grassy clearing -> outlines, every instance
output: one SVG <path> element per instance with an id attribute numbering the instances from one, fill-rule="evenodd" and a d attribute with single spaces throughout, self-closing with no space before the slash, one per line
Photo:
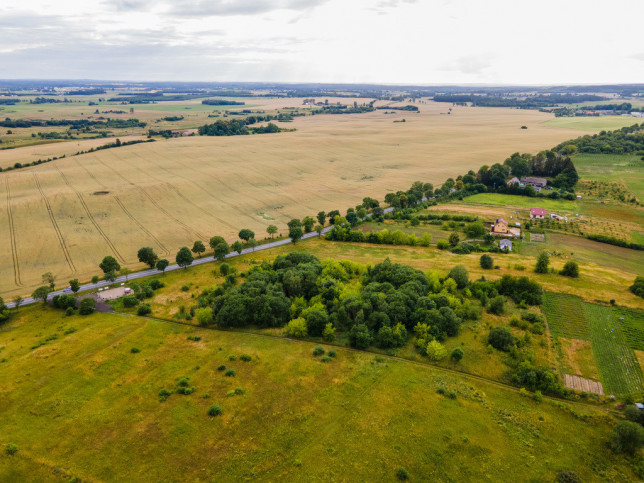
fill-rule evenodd
<path id="1" fill-rule="evenodd" d="M 535 479 L 552 481 L 559 470 L 574 470 L 584 482 L 601 477 L 626 481 L 633 478 L 626 459 L 605 452 L 611 421 L 591 407 L 574 410 L 590 415 L 586 422 L 567 409 L 533 401 L 501 387 L 439 372 L 434 369 L 342 350 L 331 363 L 324 364 L 310 354 L 314 345 L 240 334 L 193 329 L 141 318 L 99 314 L 62 318 L 59 313 L 35 307 L 21 310 L 20 316 L 0 329 L 3 344 L 0 376 L 5 381 L 0 396 L 0 429 L 3 444 L 13 440 L 20 448 L 15 457 L 0 456 L 0 480 L 47 479 L 67 482 L 71 476 L 100 481 L 200 480 L 237 481 L 250 478 L 303 481 L 350 478 L 366 481 L 392 480 L 398 467 L 404 467 L 414 479 L 449 477 L 462 480 Z M 196 391 L 189 395 L 171 394 L 164 403 L 158 400 L 161 388 L 174 389 L 186 376 Z M 30 349 L 33 343 L 52 333 L 59 336 L 36 349 Z M 224 413 L 216 418 L 206 414 L 212 404 L 220 404 Z M 236 370 L 236 377 L 226 377 L 216 368 L 223 364 Z M 455 400 L 436 393 L 439 386 L 455 393 Z M 227 398 L 226 393 L 239 386 L 242 394 Z M 238 359 L 241 354 L 251 355 L 251 363 Z M 202 340 L 187 340 L 197 334 Z"/>
<path id="2" fill-rule="evenodd" d="M 637 196 L 640 200 L 644 198 L 644 163 L 641 159 L 641 156 L 631 155 L 582 154 L 574 156 L 574 164 L 582 179 L 599 181 L 616 182 L 625 184 L 631 192 Z"/>
<path id="3" fill-rule="evenodd" d="M 468 197 L 458 203 L 471 204 L 482 204 L 505 207 L 518 207 L 528 209 L 535 207 L 543 208 L 562 213 L 574 213 L 578 212 L 577 201 L 560 200 L 556 200 L 545 198 L 532 198 L 524 196 L 498 194 L 494 193 L 480 193 L 473 196 Z"/>
<path id="4" fill-rule="evenodd" d="M 594 358 L 605 393 L 621 394 L 641 391 L 644 387 L 644 376 L 633 350 L 640 347 L 640 341 L 644 339 L 644 327 L 640 324 L 644 317 L 644 312 L 594 304 L 583 302 L 580 298 L 563 294 L 547 294 L 544 298 L 543 308 L 547 318 L 552 337 L 586 340 L 591 342 Z M 594 367 L 583 367 L 583 360 L 579 360 L 579 371 L 583 374 L 592 371 Z M 621 321 L 619 317 L 624 317 L 626 321 Z M 562 351 L 566 348 L 562 346 Z"/>
<path id="5" fill-rule="evenodd" d="M 7 204 L 17 220 L 23 217 L 27 223 L 15 225 L 15 257 L 10 242 L 2 241 L 0 263 L 0 273 L 21 272 L 18 283 L 11 275 L 0 280 L 0 293 L 7 298 L 28 294 L 39 284 L 42 272 L 53 271 L 61 281 L 73 278 L 88 279 L 97 272 L 97 262 L 110 253 L 131 269 L 141 268 L 135 257 L 140 246 L 152 246 L 158 253 L 171 258 L 180 247 L 217 234 L 232 242 L 241 228 L 251 228 L 262 238 L 269 223 L 284 229 L 288 220 L 316 214 L 319 210 L 345 209 L 360 203 L 365 196 L 381 198 L 385 192 L 408 188 L 417 178 L 439 184 L 448 178 L 478 167 L 491 159 L 503 159 L 513 151 L 537 151 L 571 137 L 571 131 L 539 127 L 550 115 L 527 110 L 454 108 L 449 118 L 440 114 L 445 107 L 431 102 L 420 106 L 421 113 L 403 123 L 393 123 L 391 116 L 379 111 L 362 115 L 326 115 L 299 117 L 287 125 L 298 131 L 272 135 L 213 138 L 185 137 L 95 152 L 0 175 L 6 183 L 0 183 L 3 217 L 7 217 Z M 164 128 L 164 123 L 154 124 L 162 111 L 146 111 L 117 106 L 129 112 L 114 117 L 136 117 L 156 128 Z M 265 109 L 274 109 L 288 103 L 301 105 L 302 99 L 266 100 Z M 62 106 L 55 116 L 85 112 L 87 106 Z M 180 121 L 189 127 L 205 122 L 206 111 Z M 63 247 L 68 248 L 70 263 L 64 261 Z M 34 182 L 34 172 L 41 183 L 42 193 Z M 52 117 L 53 112 L 42 112 L 42 116 Z M 99 111 L 114 107 L 100 105 Z M 31 236 L 35 230 L 43 237 Z M 109 192 L 98 197 L 95 192 Z M 517 129 L 524 124 L 529 130 Z"/>
<path id="6" fill-rule="evenodd" d="M 638 123 L 638 119 L 630 116 L 600 116 L 598 117 L 560 117 L 546 121 L 543 125 L 555 128 L 566 128 L 585 131 L 590 131 L 613 130 L 632 125 Z"/>

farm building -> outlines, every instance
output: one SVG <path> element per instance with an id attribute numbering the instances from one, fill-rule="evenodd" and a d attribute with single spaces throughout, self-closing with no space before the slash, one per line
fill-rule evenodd
<path id="1" fill-rule="evenodd" d="M 508 239 L 501 239 L 499 245 L 502 250 L 504 249 L 508 249 L 510 251 L 512 251 L 512 241 Z"/>
<path id="2" fill-rule="evenodd" d="M 529 185 L 534 187 L 535 189 L 537 188 L 542 189 L 540 188 L 545 188 L 547 184 L 547 180 L 543 178 L 529 177 L 523 177 L 525 178 L 521 178 L 520 182 L 525 185 Z"/>
<path id="3" fill-rule="evenodd" d="M 508 232 L 508 224 L 504 219 L 500 218 L 495 221 L 491 228 L 492 233 L 497 234 L 507 234 Z"/>
<path id="4" fill-rule="evenodd" d="M 508 235 L 513 237 L 516 238 L 520 238 L 521 236 L 521 232 L 520 228 L 510 227 L 508 229 Z"/>
<path id="5" fill-rule="evenodd" d="M 540 219 L 544 219 L 546 215 L 546 210 L 542 208 L 531 208 L 530 212 L 530 216 L 531 218 Z"/>
<path id="6" fill-rule="evenodd" d="M 515 184 L 521 184 L 519 179 L 516 177 L 514 177 L 507 182 L 507 186 L 511 186 Z"/>

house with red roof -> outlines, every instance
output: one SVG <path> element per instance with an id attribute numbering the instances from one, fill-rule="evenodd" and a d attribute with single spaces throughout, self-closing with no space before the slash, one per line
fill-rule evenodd
<path id="1" fill-rule="evenodd" d="M 530 217 L 536 219 L 544 219 L 546 215 L 546 210 L 542 208 L 531 208 L 530 213 Z"/>

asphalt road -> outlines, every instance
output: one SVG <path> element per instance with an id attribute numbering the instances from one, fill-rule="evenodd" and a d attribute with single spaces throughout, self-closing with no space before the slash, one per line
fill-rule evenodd
<path id="1" fill-rule="evenodd" d="M 104 281 L 100 281 L 96 283 L 89 283 L 81 285 L 79 292 L 88 291 L 104 287 L 112 286 L 117 286 L 128 281 L 156 275 L 160 273 L 157 269 L 149 269 L 143 271 L 132 273 L 125 276 L 119 276 L 112 282 Z M 281 240 L 260 245 L 253 249 L 247 248 L 242 250 L 241 255 L 242 255 L 290 244 L 292 239 L 287 238 Z M 200 265 L 216 261 L 212 255 L 204 258 L 195 259 L 190 266 Z M 65 294 L 72 294 L 71 290 L 62 289 L 51 292 L 48 296 L 48 300 L 56 295 Z M 20 306 L 32 304 L 38 302 L 31 297 L 26 297 L 20 302 Z M 302 240 L 313 238 L 318 236 L 317 232 L 311 232 L 303 235 Z M 172 264 L 167 267 L 166 272 L 182 269 L 176 264 Z M 236 252 L 230 252 L 225 258 L 231 258 L 239 256 L 240 254 Z M 322 230 L 322 234 L 328 233 L 334 226 L 327 226 Z M 7 307 L 14 308 L 15 302 L 6 302 Z M 392 207 L 384 209 L 385 213 L 393 211 Z"/>

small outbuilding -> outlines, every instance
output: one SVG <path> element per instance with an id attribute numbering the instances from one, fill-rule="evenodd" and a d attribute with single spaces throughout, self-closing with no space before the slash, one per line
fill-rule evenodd
<path id="1" fill-rule="evenodd" d="M 507 249 L 510 251 L 512 251 L 512 247 L 513 245 L 511 240 L 507 239 L 501 239 L 499 244 L 501 249 Z"/>

